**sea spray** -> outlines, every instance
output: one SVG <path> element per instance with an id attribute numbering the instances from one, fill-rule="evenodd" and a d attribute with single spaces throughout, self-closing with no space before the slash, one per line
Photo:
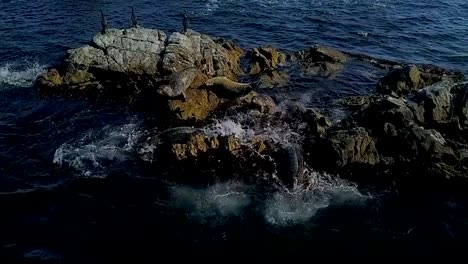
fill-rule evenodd
<path id="1" fill-rule="evenodd" d="M 172 200 L 170 205 L 177 209 L 184 211 L 186 216 L 192 220 L 202 222 L 215 219 L 220 220 L 219 217 L 227 219 L 228 217 L 239 216 L 243 213 L 244 208 L 250 204 L 251 200 L 249 188 L 250 187 L 240 182 L 229 181 L 227 182 L 217 183 L 213 185 L 199 188 L 181 185 L 172 186 L 170 190 Z"/>
<path id="2" fill-rule="evenodd" d="M 285 188 L 274 193 L 265 202 L 265 218 L 268 223 L 272 225 L 284 226 L 302 224 L 312 219 L 319 210 L 326 208 L 331 205 L 341 204 L 347 202 L 358 203 L 366 200 L 372 197 L 361 194 L 355 185 L 339 178 L 328 174 L 315 172 L 311 170 L 306 170 L 307 178 L 310 182 L 306 185 L 296 183 L 292 189 Z"/>
<path id="3" fill-rule="evenodd" d="M 37 62 L 32 63 L 27 61 L 23 62 L 25 63 L 19 64 L 10 64 L 8 63 L 0 67 L 0 84 L 5 84 L 18 87 L 27 87 L 32 85 L 37 77 L 37 76 L 46 71 L 46 65 L 41 65 Z"/>
<path id="4" fill-rule="evenodd" d="M 296 186 L 290 189 L 282 186 L 273 191 L 265 192 L 261 186 L 249 185 L 236 181 L 219 182 L 205 187 L 196 187 L 184 185 L 174 185 L 170 188 L 171 200 L 166 205 L 183 212 L 186 217 L 192 221 L 214 225 L 221 225 L 232 217 L 237 218 L 242 217 L 246 213 L 247 207 L 253 210 L 264 217 L 266 223 L 276 226 L 288 226 L 305 224 L 313 218 L 319 210 L 335 205 L 346 203 L 360 204 L 373 197 L 360 193 L 356 185 L 331 175 L 308 171 L 311 182 L 307 188 Z"/>
<path id="5" fill-rule="evenodd" d="M 67 165 L 75 169 L 80 172 L 82 176 L 89 177 L 105 177 L 111 166 L 112 162 L 122 162 L 131 158 L 131 154 L 138 139 L 141 134 L 138 124 L 134 123 L 130 123 L 119 126 L 106 126 L 99 130 L 91 130 L 79 139 L 75 141 L 62 144 L 55 152 L 53 162 L 61 166 Z"/>

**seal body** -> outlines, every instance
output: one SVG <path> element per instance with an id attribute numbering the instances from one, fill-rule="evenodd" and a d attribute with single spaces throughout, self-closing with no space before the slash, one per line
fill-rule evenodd
<path id="1" fill-rule="evenodd" d="M 209 87 L 218 95 L 222 97 L 231 98 L 235 98 L 240 97 L 250 92 L 253 88 L 250 83 L 241 83 L 235 82 L 231 80 L 226 77 L 214 77 L 205 82 L 205 86 Z"/>
<path id="2" fill-rule="evenodd" d="M 168 84 L 160 86 L 157 92 L 164 96 L 170 97 L 174 97 L 183 96 L 185 99 L 185 92 L 190 85 L 193 81 L 196 76 L 200 73 L 199 69 L 196 67 L 189 67 L 178 72 L 174 73 L 170 76 Z"/>

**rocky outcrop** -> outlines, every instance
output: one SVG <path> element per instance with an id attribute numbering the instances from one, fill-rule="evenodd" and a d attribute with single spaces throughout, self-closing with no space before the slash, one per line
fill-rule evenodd
<path id="1" fill-rule="evenodd" d="M 431 65 L 396 65 L 389 73 L 380 79 L 377 85 L 377 92 L 384 94 L 390 94 L 395 96 L 402 97 L 414 92 L 416 92 L 425 87 L 440 82 L 445 79 L 450 79 L 456 82 L 465 81 L 464 75 L 458 72 L 453 72 Z"/>
<path id="2" fill-rule="evenodd" d="M 350 167 L 357 164 L 360 165 L 375 165 L 379 163 L 379 156 L 376 147 L 375 139 L 370 136 L 368 131 L 360 126 L 349 130 L 338 130 L 329 132 L 323 139 L 317 140 L 310 148 L 310 162 L 317 167 L 331 170 L 335 170 L 339 168 L 343 168 Z"/>
<path id="3" fill-rule="evenodd" d="M 443 123 L 450 122 L 452 118 L 454 113 L 454 109 L 453 96 L 451 90 L 454 86 L 454 81 L 448 78 L 433 85 L 427 87 L 421 90 L 410 99 L 419 105 L 424 111 L 424 122 L 433 124 L 436 123 Z"/>
<path id="4" fill-rule="evenodd" d="M 91 44 L 80 48 L 69 50 L 67 63 L 73 65 L 78 69 L 92 71 L 97 69 L 128 74 L 146 74 L 157 75 L 159 71 L 158 64 L 162 52 L 165 48 L 166 35 L 163 31 L 143 28 L 120 29 L 109 29 L 109 33 L 103 34 L 99 33 L 95 35 Z"/>
<path id="5" fill-rule="evenodd" d="M 381 134 L 384 128 L 384 124 L 389 123 L 399 128 L 406 127 L 418 121 L 415 117 L 415 112 L 410 108 L 411 104 L 407 104 L 403 99 L 395 98 L 389 96 L 385 96 L 371 103 L 365 108 L 351 116 L 355 122 L 371 129 L 377 133 Z"/>
<path id="6" fill-rule="evenodd" d="M 121 98 L 129 97 L 137 105 L 149 105 L 159 120 L 171 120 L 157 124 L 166 131 L 146 137 L 142 137 L 137 151 L 145 161 L 161 164 L 158 170 L 168 169 L 182 182 L 209 182 L 233 178 L 249 182 L 263 181 L 288 187 L 307 186 L 308 178 L 304 173 L 311 169 L 337 173 L 345 177 L 366 176 L 377 178 L 380 172 L 396 171 L 405 173 L 396 175 L 424 175 L 426 181 L 447 178 L 467 178 L 468 156 L 468 84 L 462 75 L 429 65 L 409 65 L 346 53 L 316 44 L 309 49 L 288 56 L 271 46 L 256 48 L 246 54 L 246 76 L 242 71 L 240 61 L 245 52 L 233 42 L 220 38 L 214 38 L 189 30 L 184 34 L 176 32 L 168 36 L 162 31 L 137 27 L 129 29 L 110 29 L 104 34 L 98 33 L 88 45 L 69 51 L 63 64 L 38 77 L 37 83 L 45 93 L 64 93 Z M 368 62 L 382 69 L 392 70 L 377 83 L 377 94 L 348 97 L 340 101 L 341 105 L 350 107 L 353 111 L 341 121 L 333 124 L 326 116 L 297 102 L 283 100 L 271 90 L 261 92 L 261 88 L 284 86 L 288 84 L 288 74 L 294 77 L 292 70 L 301 69 L 314 76 L 331 77 L 341 70 L 351 58 Z M 239 121 L 229 128 L 246 134 L 229 133 L 224 129 L 216 130 L 212 121 L 216 119 Z M 179 127 L 188 124 L 198 127 Z"/>
<path id="7" fill-rule="evenodd" d="M 406 158 L 413 160 L 430 160 L 435 161 L 447 159 L 455 159 L 455 153 L 441 134 L 437 130 L 431 129 L 425 129 L 424 127 L 416 126 L 411 126 L 401 131 L 401 134 L 400 138 L 402 147 L 400 154 L 406 156 Z"/>
<path id="8" fill-rule="evenodd" d="M 236 178 L 250 182 L 254 182 L 263 180 L 260 175 L 270 175 L 276 170 L 276 166 L 272 157 L 273 149 L 273 145 L 261 138 L 242 139 L 232 135 L 222 135 L 208 130 L 184 127 L 179 127 L 167 130 L 156 136 L 155 138 L 143 143 L 140 148 L 140 154 L 147 155 L 146 159 L 161 161 L 173 171 L 178 171 L 173 175 L 178 175 L 179 179 L 185 182 L 195 182 L 193 181 L 211 182 L 217 179 L 231 179 Z M 199 178 L 193 176 L 204 171 L 210 172 Z M 146 150 L 151 150 L 150 157 Z M 273 181 L 270 177 L 268 180 Z M 194 177 L 191 179 L 186 177 Z M 157 147 L 150 147 L 157 145 Z"/>
<path id="9" fill-rule="evenodd" d="M 250 59 L 250 67 L 249 72 L 251 75 L 255 75 L 260 74 L 264 72 L 271 71 L 278 68 L 280 65 L 286 61 L 286 56 L 284 53 L 280 52 L 275 48 L 271 46 L 264 46 L 266 47 L 253 48 L 251 52 L 248 55 Z"/>
<path id="10" fill-rule="evenodd" d="M 284 70 L 280 70 L 279 67 L 283 65 L 286 61 L 286 55 L 275 48 L 271 46 L 263 46 L 265 47 L 253 48 L 247 55 L 249 59 L 250 63 L 248 71 L 251 75 L 259 76 L 259 87 L 262 88 L 280 87 L 285 86 L 288 82 L 289 77 L 287 72 Z"/>
<path id="11" fill-rule="evenodd" d="M 50 89 L 54 89 L 60 87 L 63 83 L 63 79 L 60 75 L 56 69 L 52 69 L 50 70 L 44 74 L 40 75 L 36 81 L 37 84 L 43 87 L 47 87 Z"/>
<path id="12" fill-rule="evenodd" d="M 260 112 L 265 113 L 271 114 L 275 113 L 278 109 L 276 104 L 273 99 L 269 96 L 264 94 L 257 94 L 252 97 L 251 104 L 254 108 L 258 109 Z"/>
<path id="13" fill-rule="evenodd" d="M 222 102 L 222 99 L 218 97 L 215 93 L 203 86 L 208 77 L 202 74 L 197 76 L 185 93 L 185 98 L 182 98 L 162 101 L 161 104 L 166 104 L 169 111 L 168 115 L 173 115 L 176 119 L 188 121 L 186 120 L 199 121 L 204 120 L 214 111 L 215 111 Z"/>
<path id="14" fill-rule="evenodd" d="M 413 91 L 416 91 L 425 86 L 423 79 L 422 81 L 420 70 L 417 66 L 411 65 L 413 66 L 407 66 L 401 69 L 393 70 L 387 75 L 382 78 L 377 85 L 377 91 L 383 94 L 390 94 L 394 93 L 395 95 L 400 96 L 406 95 Z"/>
<path id="15" fill-rule="evenodd" d="M 150 109 L 165 110 L 169 113 L 168 117 L 174 117 L 181 120 L 204 120 L 218 107 L 222 100 L 214 92 L 203 88 L 209 77 L 222 76 L 234 80 L 243 73 L 238 63 L 244 51 L 233 42 L 218 38 L 212 38 L 206 35 L 190 30 L 184 34 L 176 32 L 168 37 L 163 31 L 138 27 L 127 29 L 110 29 L 104 34 L 100 33 L 96 34 L 90 44 L 79 48 L 68 51 L 65 61 L 56 69 L 52 69 L 38 78 L 36 83 L 45 94 L 51 93 L 68 94 L 90 97 L 104 97 L 111 99 L 122 100 L 140 105 L 147 104 Z M 180 75 L 174 74 L 191 67 L 200 69 L 201 73 L 196 76 L 191 84 L 186 84 L 171 77 Z M 183 87 L 171 87 L 178 84 L 183 83 Z M 161 87 L 170 88 L 170 92 L 165 90 Z"/>
<path id="16" fill-rule="evenodd" d="M 344 64 L 349 60 L 349 56 L 338 50 L 328 47 L 321 45 L 312 45 L 309 50 L 298 52 L 295 55 L 300 64 L 302 65 L 306 73 L 311 75 L 318 76 L 328 77 L 332 76 L 342 69 Z"/>
<path id="17" fill-rule="evenodd" d="M 397 98 L 389 96 L 376 97 L 349 117 L 352 121 L 343 122 L 343 126 L 350 132 L 354 130 L 357 125 L 366 128 L 370 136 L 376 139 L 375 147 L 380 159 L 386 166 L 419 168 L 421 175 L 427 175 L 426 181 L 442 180 L 446 177 L 457 178 L 467 177 L 464 167 L 460 166 L 463 156 L 461 151 L 466 145 L 466 135 L 468 131 L 461 124 L 466 117 L 462 110 L 466 101 L 461 100 L 460 94 L 466 91 L 464 85 L 457 84 L 452 78 L 444 77 L 441 81 L 430 86 L 425 87 L 405 98 Z"/>
<path id="18" fill-rule="evenodd" d="M 242 49 L 232 42 L 220 38 L 216 39 L 194 31 L 190 30 L 185 34 L 175 32 L 169 37 L 167 45 L 162 54 L 162 67 L 165 72 L 169 72 L 178 71 L 185 68 L 197 65 L 206 65 L 205 73 L 209 76 L 225 76 L 231 79 L 236 79 L 242 72 L 239 65 L 240 58 L 243 54 Z"/>

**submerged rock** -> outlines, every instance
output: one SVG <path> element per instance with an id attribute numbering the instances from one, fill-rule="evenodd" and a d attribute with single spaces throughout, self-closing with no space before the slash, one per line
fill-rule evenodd
<path id="1" fill-rule="evenodd" d="M 36 81 L 36 84 L 43 87 L 47 87 L 50 89 L 54 89 L 60 87 L 63 83 L 63 78 L 56 69 L 50 69 L 50 70 L 43 74 L 39 75 Z"/>
<path id="2" fill-rule="evenodd" d="M 335 74 L 342 69 L 343 65 L 349 60 L 349 56 L 338 50 L 328 47 L 321 45 L 314 45 L 307 51 L 303 51 L 299 52 L 295 55 L 299 62 L 303 67 L 307 74 L 318 76 L 329 77 Z"/>
<path id="3" fill-rule="evenodd" d="M 283 87 L 287 85 L 289 80 L 288 72 L 284 71 L 265 71 L 260 77 L 259 84 L 259 88 Z"/>
<path id="4" fill-rule="evenodd" d="M 252 97 L 251 103 L 252 105 L 263 113 L 267 113 L 272 114 L 276 112 L 277 108 L 276 104 L 273 99 L 269 96 L 264 94 L 258 94 Z"/>
<path id="5" fill-rule="evenodd" d="M 254 48 L 248 55 L 250 58 L 250 66 L 249 73 L 252 75 L 257 75 L 267 71 L 271 71 L 278 68 L 280 65 L 286 61 L 286 56 L 284 53 L 280 52 L 275 48 L 271 46 L 264 46 L 266 47 Z"/>
<path id="6" fill-rule="evenodd" d="M 288 75 L 286 71 L 277 69 L 286 62 L 286 55 L 275 48 L 271 46 L 263 46 L 265 47 L 254 48 L 247 55 L 250 61 L 249 70 L 249 74 L 259 76 L 259 88 L 281 87 L 286 85 L 288 82 Z"/>

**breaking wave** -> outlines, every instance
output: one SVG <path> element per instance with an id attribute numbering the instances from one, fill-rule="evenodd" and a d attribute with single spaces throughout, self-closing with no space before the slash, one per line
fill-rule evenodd
<path id="1" fill-rule="evenodd" d="M 26 61 L 26 63 L 18 65 L 16 64 L 10 64 L 8 63 L 0 67 L 0 84 L 5 84 L 20 87 L 24 87 L 31 86 L 35 80 L 37 76 L 46 71 L 46 65 L 41 65 L 37 62 L 33 63 Z"/>
<path id="2" fill-rule="evenodd" d="M 206 127 L 205 132 L 209 135 L 234 136 L 244 142 L 247 143 L 255 137 L 271 140 L 278 143 L 286 143 L 293 142 L 301 136 L 287 127 L 273 126 L 265 126 L 261 123 L 253 124 L 249 121 L 251 117 L 247 114 L 241 113 L 233 119 L 229 118 L 221 120 L 217 120 L 213 125 Z"/>
<path id="3" fill-rule="evenodd" d="M 240 216 L 246 206 L 250 204 L 251 200 L 249 193 L 249 187 L 239 182 L 233 182 L 218 183 L 214 185 L 203 188 L 197 188 L 186 186 L 175 186 L 171 188 L 171 197 L 172 199 L 171 206 L 186 211 L 186 216 L 191 219 L 197 221 L 202 221 L 213 220 L 213 218 L 223 217 Z"/>
<path id="4" fill-rule="evenodd" d="M 321 174 L 314 171 L 307 171 L 306 173 L 310 182 L 309 187 L 305 188 L 302 186 L 295 186 L 292 190 L 286 189 L 277 192 L 267 199 L 265 203 L 265 218 L 268 223 L 272 225 L 285 226 L 305 223 L 313 218 L 319 210 L 326 208 L 331 205 L 335 205 L 348 202 L 355 203 L 360 203 L 372 197 L 360 193 L 356 185 L 339 178 L 326 174 Z"/>
<path id="5" fill-rule="evenodd" d="M 248 206 L 253 204 L 256 211 L 262 215 L 266 223 L 275 226 L 287 226 L 304 224 L 313 219 L 317 212 L 330 206 L 346 203 L 358 204 L 372 198 L 359 192 L 356 186 L 344 180 L 325 174 L 321 174 L 309 171 L 311 184 L 307 189 L 297 185 L 294 189 L 282 189 L 258 198 L 261 192 L 257 192 L 255 186 L 248 186 L 240 182 L 234 181 L 219 183 L 203 188 L 197 188 L 189 186 L 179 185 L 170 188 L 171 200 L 168 205 L 185 212 L 186 217 L 194 221 L 215 224 L 219 224 L 231 217 L 242 217 Z"/>
<path id="6" fill-rule="evenodd" d="M 89 177 L 105 177 L 111 166 L 114 163 L 122 162 L 131 158 L 131 154 L 138 139 L 141 134 L 137 123 L 130 123 L 119 126 L 106 126 L 100 130 L 96 131 L 90 131 L 80 139 L 75 142 L 62 144 L 55 152 L 53 162 L 61 166 L 67 165 L 75 169 L 80 172 L 82 176 Z"/>

